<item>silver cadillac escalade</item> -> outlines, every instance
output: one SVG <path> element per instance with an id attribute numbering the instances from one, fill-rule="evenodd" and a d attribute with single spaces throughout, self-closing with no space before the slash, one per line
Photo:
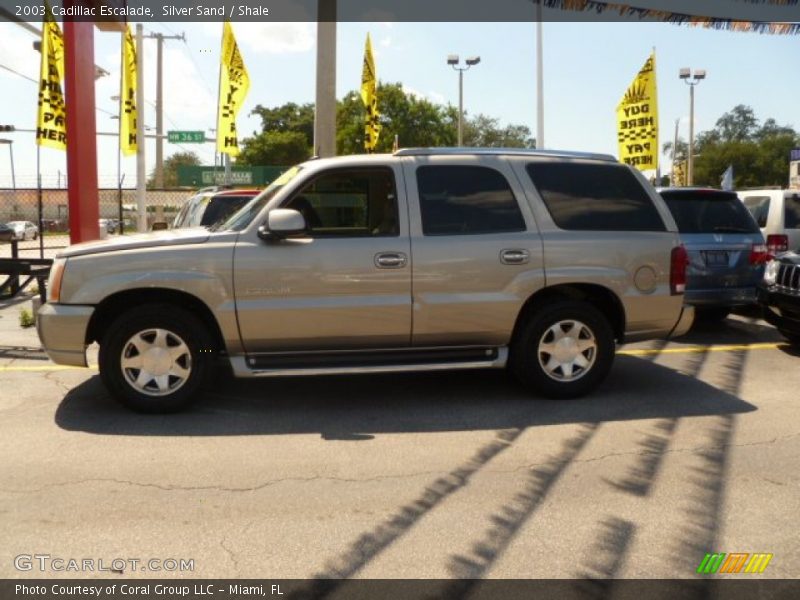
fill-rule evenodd
<path id="1" fill-rule="evenodd" d="M 72 246 L 57 256 L 48 285 L 48 299 L 37 315 L 38 333 L 49 356 L 59 364 L 86 366 L 86 345 L 99 342 L 99 373 L 110 392 L 125 405 L 138 411 L 161 412 L 178 410 L 200 395 L 220 358 L 228 361 L 236 377 L 251 377 L 506 367 L 529 389 L 546 397 L 569 398 L 585 395 L 603 381 L 611 367 L 617 343 L 682 335 L 690 327 L 694 312 L 682 303 L 687 260 L 673 219 L 660 197 L 638 172 L 605 155 L 520 150 L 458 149 L 405 149 L 390 155 L 368 155 L 312 160 L 292 168 L 230 218 L 212 227 L 158 232 Z"/>

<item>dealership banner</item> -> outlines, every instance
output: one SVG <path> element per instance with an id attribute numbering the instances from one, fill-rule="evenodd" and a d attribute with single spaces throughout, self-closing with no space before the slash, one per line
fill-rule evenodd
<path id="1" fill-rule="evenodd" d="M 657 93 L 655 63 L 655 52 L 653 52 L 627 89 L 617 108 L 617 125 L 619 160 L 624 163 L 643 171 L 658 169 L 658 126 Z"/>
<path id="2" fill-rule="evenodd" d="M 217 128 L 217 151 L 234 157 L 239 155 L 238 137 L 236 127 L 236 118 L 250 87 L 250 79 L 234 36 L 230 22 L 225 21 L 223 28 L 219 90 L 219 98 Z"/>
<path id="3" fill-rule="evenodd" d="M 374 59 L 370 37 L 368 32 L 366 40 L 362 72 L 362 81 L 360 93 L 362 101 L 366 110 L 365 127 L 364 148 L 369 153 L 373 152 L 376 147 L 380 131 L 379 114 L 377 106 L 377 77 Z"/>
<path id="4" fill-rule="evenodd" d="M 120 146 L 124 155 L 131 155 L 137 153 L 137 122 L 138 114 L 136 102 L 137 80 L 137 61 L 136 48 L 129 24 L 122 37 L 122 71 L 120 97 Z"/>
<path id="5" fill-rule="evenodd" d="M 66 109 L 62 81 L 64 77 L 64 42 L 61 30 L 50 14 L 46 12 L 43 19 L 41 41 L 41 54 L 37 118 L 36 135 L 36 143 L 40 146 L 50 147 L 59 150 L 66 150 L 67 145 L 66 128 Z"/>

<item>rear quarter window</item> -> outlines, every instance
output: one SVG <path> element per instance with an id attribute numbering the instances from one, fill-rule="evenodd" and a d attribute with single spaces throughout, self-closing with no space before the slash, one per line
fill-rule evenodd
<path id="1" fill-rule="evenodd" d="M 763 228 L 767 226 L 768 215 L 770 204 L 770 196 L 748 196 L 743 199 L 744 205 L 748 210 L 756 221 L 759 227 Z"/>
<path id="2" fill-rule="evenodd" d="M 559 228 L 567 230 L 605 231 L 666 231 L 665 224 L 647 192 L 626 166 L 611 164 L 569 163 L 556 163 L 544 161 L 528 164 L 525 169 L 543 200 L 554 222 Z"/>
<path id="3" fill-rule="evenodd" d="M 800 196 L 794 193 L 793 195 L 785 197 L 784 212 L 784 227 L 788 229 L 800 229 Z"/>

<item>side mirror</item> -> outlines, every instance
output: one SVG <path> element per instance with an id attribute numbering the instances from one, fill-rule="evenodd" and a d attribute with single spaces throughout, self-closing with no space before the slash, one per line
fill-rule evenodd
<path id="1" fill-rule="evenodd" d="M 268 214 L 266 223 L 261 225 L 258 229 L 258 236 L 262 239 L 271 241 L 299 235 L 305 233 L 307 229 L 305 219 L 300 212 L 292 209 L 273 209 Z"/>

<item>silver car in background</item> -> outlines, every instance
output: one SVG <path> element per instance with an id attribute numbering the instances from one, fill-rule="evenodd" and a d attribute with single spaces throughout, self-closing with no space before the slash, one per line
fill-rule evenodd
<path id="1" fill-rule="evenodd" d="M 764 238 L 756 222 L 735 193 L 713 189 L 699 188 L 668 188 L 659 190 L 679 228 L 681 240 L 688 253 L 689 259 L 685 297 L 687 303 L 695 306 L 697 319 L 722 320 L 736 307 L 752 305 L 756 302 L 756 288 L 762 277 L 768 256 Z"/>

